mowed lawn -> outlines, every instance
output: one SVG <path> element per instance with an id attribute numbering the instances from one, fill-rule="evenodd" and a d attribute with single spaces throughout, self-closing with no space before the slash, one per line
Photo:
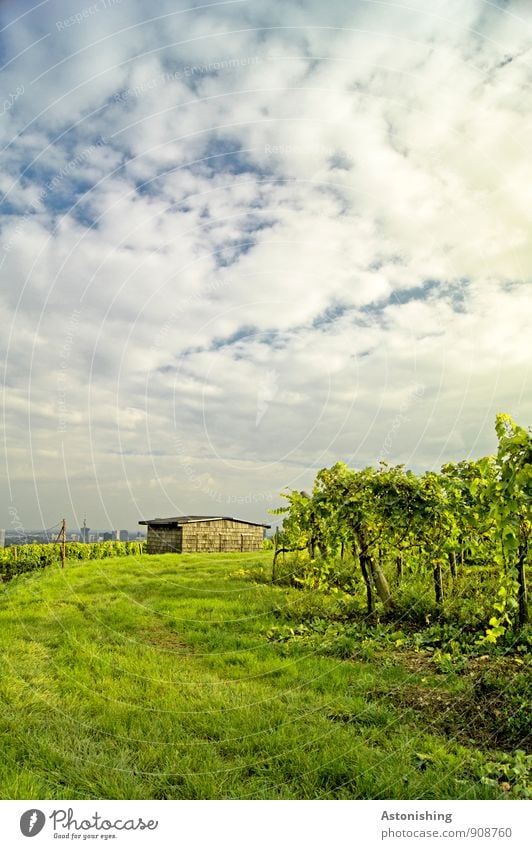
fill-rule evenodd
<path id="1" fill-rule="evenodd" d="M 271 564 L 271 552 L 254 555 L 172 555 L 117 558 L 68 565 L 21 577 L 0 587 L 0 796 L 5 799 L 152 798 L 156 799 L 481 798 L 500 797 L 497 790 L 483 785 L 468 768 L 470 750 L 431 729 L 431 719 L 371 696 L 380 687 L 399 688 L 407 682 L 431 687 L 425 672 L 418 675 L 397 663 L 365 663 L 320 656 L 297 646 L 288 652 L 282 643 L 268 642 L 266 633 L 290 605 L 300 605 L 302 593 L 251 579 L 244 571 Z"/>

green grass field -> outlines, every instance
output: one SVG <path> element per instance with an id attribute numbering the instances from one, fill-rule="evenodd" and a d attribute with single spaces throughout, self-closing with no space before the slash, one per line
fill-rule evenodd
<path id="1" fill-rule="evenodd" d="M 323 656 L 294 641 L 288 646 L 267 640 L 266 632 L 293 609 L 310 602 L 303 592 L 253 580 L 246 570 L 271 563 L 271 552 L 254 555 L 191 555 L 104 559 L 22 576 L 0 587 L 1 678 L 0 683 L 0 791 L 2 798 L 29 799 L 145 798 L 149 799 L 502 798 L 501 789 L 481 783 L 477 747 L 457 721 L 457 734 L 443 722 L 453 698 L 458 705 L 467 685 L 466 676 L 440 676 L 431 666 L 394 652 L 364 661 Z"/>

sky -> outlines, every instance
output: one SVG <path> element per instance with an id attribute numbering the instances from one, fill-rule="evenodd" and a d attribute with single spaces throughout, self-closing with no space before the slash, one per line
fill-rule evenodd
<path id="1" fill-rule="evenodd" d="M 523 0 L 408 0 L 404 3 L 375 0 L 233 0 L 211 3 L 132 0 L 5 0 L 0 5 L 0 146 L 0 297 L 4 443 L 0 525 L 10 530 L 50 527 L 65 515 L 68 527 L 116 528 L 134 528 L 139 519 L 186 514 L 229 515 L 267 523 L 283 489 L 309 489 L 316 471 L 340 460 L 359 468 L 384 460 L 420 471 L 495 451 L 494 415 L 506 411 L 524 427 L 531 424 L 532 120 L 530 109 L 532 6 Z"/>

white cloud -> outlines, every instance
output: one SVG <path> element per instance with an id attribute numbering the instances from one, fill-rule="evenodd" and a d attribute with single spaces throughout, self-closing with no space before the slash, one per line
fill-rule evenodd
<path id="1" fill-rule="evenodd" d="M 3 116 L 0 144 L 8 144 L 0 185 L 7 202 L 0 223 L 3 326 L 12 329 L 7 354 L 7 433 L 10 482 L 29 526 L 72 495 L 72 511 L 92 511 L 92 524 L 131 525 L 146 513 L 231 511 L 260 519 L 284 485 L 308 486 L 316 468 L 342 458 L 361 465 L 385 458 L 423 468 L 451 458 L 493 450 L 493 415 L 501 408 L 530 423 L 530 344 L 527 323 L 531 305 L 530 188 L 527 169 L 530 128 L 524 104 L 530 77 L 530 12 L 521 4 L 409 2 L 409 8 L 362 2 L 351 6 L 306 1 L 299 4 L 232 4 L 184 13 L 173 4 L 124 4 L 62 31 L 55 24 L 73 14 L 65 2 L 42 7 L 8 30 L 7 58 L 46 36 L 6 70 L 7 91 L 25 88 Z"/>

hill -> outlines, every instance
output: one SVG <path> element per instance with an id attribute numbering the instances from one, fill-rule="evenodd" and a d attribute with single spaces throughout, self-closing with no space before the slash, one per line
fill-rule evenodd
<path id="1" fill-rule="evenodd" d="M 466 675 L 442 675 L 425 655 L 402 652 L 394 644 L 358 655 L 319 651 L 306 642 L 267 639 L 279 622 L 296 622 L 314 613 L 324 601 L 315 594 L 271 585 L 266 579 L 272 553 L 252 555 L 196 555 L 106 558 L 21 576 L 0 587 L 0 650 L 2 661 L 0 688 L 0 792 L 3 799 L 172 798 L 178 799 L 279 798 L 400 798 L 423 799 L 505 797 L 509 788 L 496 775 L 502 761 L 516 757 L 514 752 L 504 753 L 479 720 L 479 734 L 472 731 L 471 679 Z"/>

